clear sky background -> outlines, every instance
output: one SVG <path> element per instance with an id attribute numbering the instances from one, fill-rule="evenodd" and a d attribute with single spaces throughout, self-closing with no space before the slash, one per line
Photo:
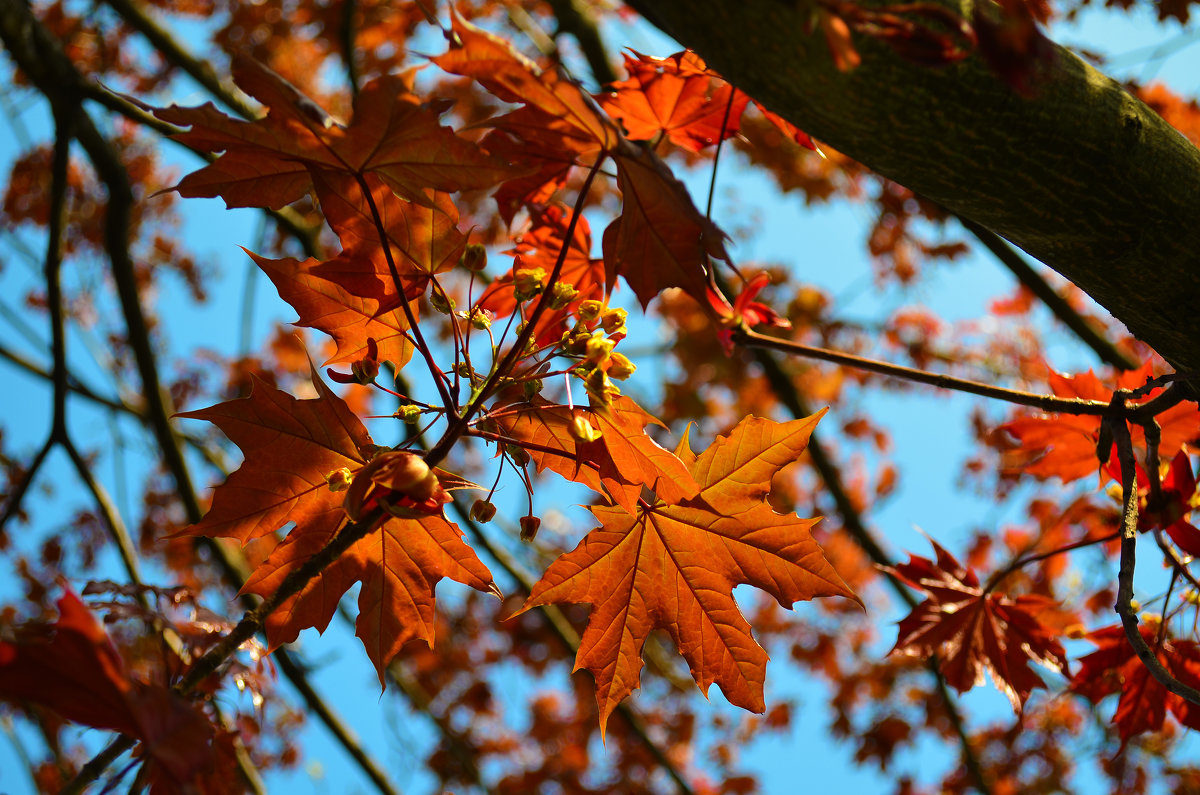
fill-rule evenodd
<path id="1" fill-rule="evenodd" d="M 1011 274 L 983 254 L 938 267 L 913 290 L 891 289 L 881 295 L 871 289 L 872 267 L 863 243 L 872 216 L 868 207 L 843 201 L 807 208 L 799 195 L 781 196 L 769 179 L 741 168 L 737 157 L 723 155 L 714 220 L 758 213 L 755 238 L 736 241 L 735 260 L 789 264 L 798 278 L 825 288 L 844 317 L 882 317 L 901 306 L 923 304 L 948 322 L 983 317 L 990 300 L 1014 289 Z M 926 554 L 928 546 L 917 527 L 951 547 L 976 526 L 1003 524 L 1008 509 L 959 486 L 962 465 L 971 450 L 969 414 L 976 400 L 922 389 L 902 395 L 882 393 L 865 396 L 862 405 L 892 431 L 895 463 L 904 476 L 900 490 L 869 517 L 897 558 L 904 551 Z M 427 720 L 390 693 L 380 694 L 374 672 L 347 627 L 336 619 L 324 638 L 309 630 L 301 636 L 301 650 L 314 665 L 312 680 L 408 794 L 434 792 L 436 782 L 422 770 L 425 754 L 435 738 Z M 254 248 L 260 217 L 253 211 L 226 211 L 220 201 L 188 200 L 182 209 L 188 246 L 220 272 L 206 305 L 193 305 L 183 284 L 169 281 L 157 303 L 171 343 L 170 356 L 183 359 L 201 346 L 228 355 L 239 351 L 243 288 L 249 263 L 237 246 Z M 798 704 L 791 732 L 744 748 L 744 766 L 757 772 L 767 793 L 797 792 L 798 759 L 822 760 L 803 769 L 805 791 L 889 792 L 893 778 L 853 764 L 853 746 L 830 739 L 823 687 L 781 661 L 768 666 L 767 705 L 789 698 Z M 1196 26 L 1158 25 L 1147 10 L 1130 14 L 1085 13 L 1076 24 L 1054 26 L 1052 39 L 1112 53 L 1111 76 L 1161 79 L 1183 94 L 1200 94 L 1200 47 L 1173 49 Z M 26 339 L 8 317 L 31 282 L 39 279 L 41 240 L 22 231 L 1 230 L 0 327 L 9 345 L 46 365 L 45 321 L 32 319 L 35 340 Z M 373 789 L 314 719 L 300 735 L 306 761 L 294 772 L 267 776 L 271 791 L 358 793 Z M 7 389 L 0 391 L 0 410 L 7 419 L 4 442 L 10 449 L 37 450 L 50 423 L 47 385 L 0 362 Z M 97 468 L 126 516 L 136 516 L 140 483 L 149 469 L 145 437 L 130 424 L 118 424 L 130 448 L 102 455 Z M 53 507 L 34 498 L 33 522 L 12 532 L 21 545 L 57 526 L 73 509 L 86 503 L 60 453 L 40 477 L 63 484 Z M 0 124 L 0 172 L 22 149 L 22 128 L 37 140 L 49 129 L 44 106 L 27 104 L 10 110 L 15 121 Z M 295 318 L 261 273 L 257 278 L 250 350 L 258 350 L 277 325 Z M 647 54 L 666 55 L 678 49 L 644 25 L 606 28 L 609 47 L 630 46 Z M 111 438 L 112 419 L 72 400 L 71 430 L 84 448 Z M 898 769 L 939 776 L 957 747 L 922 745 L 899 756 Z M 536 498 L 539 509 L 562 506 L 581 535 L 588 515 L 570 506 L 586 496 L 551 477 Z M 12 743 L 0 734 L 0 793 L 18 795 L 32 791 Z M 1002 716 L 1008 703 L 990 684 L 965 696 L 963 710 L 981 721 Z M 514 716 L 522 713 L 527 696 L 538 686 L 517 673 L 501 677 L 500 693 Z M 106 383 L 105 361 L 92 362 L 83 338 L 71 338 L 73 360 L 87 382 Z M 1064 371 L 1095 365 L 1086 350 L 1067 342 L 1049 352 L 1053 366 Z M 898 614 L 874 616 L 883 655 L 891 645 Z M 201 99 L 183 79 L 166 100 L 192 105 Z M 15 591 L 6 559 L 0 562 L 0 597 L 9 602 Z M 704 202 L 708 171 L 686 177 L 697 203 Z M 462 588 L 446 581 L 438 589 L 439 600 L 455 600 Z M 183 174 L 198 162 L 167 147 Z M 732 710 L 714 687 L 711 705 L 698 710 Z M 87 743 L 107 742 L 105 732 L 86 732 Z M 823 437 L 836 446 L 835 423 L 828 422 Z M 36 737 L 18 731 L 19 742 L 36 749 Z M 7 102 L 21 102 L 21 91 L 5 89 Z M 34 253 L 33 263 L 21 260 L 20 244 Z M 797 605 L 798 622 L 812 607 Z M 562 688 L 567 669 L 553 672 Z M 113 559 L 112 577 L 122 577 Z"/>

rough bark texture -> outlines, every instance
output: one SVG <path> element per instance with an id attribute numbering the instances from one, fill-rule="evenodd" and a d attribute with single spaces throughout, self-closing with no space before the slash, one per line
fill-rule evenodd
<path id="1" fill-rule="evenodd" d="M 1183 372 L 1200 373 L 1200 151 L 1121 86 L 1061 47 L 1039 68 L 1032 98 L 1022 97 L 994 75 L 977 55 L 949 68 L 935 69 L 913 65 L 879 44 L 856 36 L 864 63 L 846 74 L 835 70 L 821 34 L 809 34 L 806 13 L 781 0 L 714 0 L 694 4 L 670 0 L 636 0 L 632 4 L 660 28 L 697 53 L 731 82 L 817 138 L 887 177 L 1002 235 L 1082 288 Z M 969 1 L 959 10 L 970 19 Z"/>

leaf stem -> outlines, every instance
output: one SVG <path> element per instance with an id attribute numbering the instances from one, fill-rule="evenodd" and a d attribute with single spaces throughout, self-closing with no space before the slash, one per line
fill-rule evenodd
<path id="1" fill-rule="evenodd" d="M 380 213 L 369 186 L 363 174 L 356 171 L 354 175 L 370 210 L 388 267 L 399 296 L 401 307 L 410 330 L 435 383 L 449 419 L 457 419 L 457 401 L 452 395 L 447 379 L 433 358 L 432 350 L 426 342 L 413 312 L 391 250 L 389 238 Z"/>

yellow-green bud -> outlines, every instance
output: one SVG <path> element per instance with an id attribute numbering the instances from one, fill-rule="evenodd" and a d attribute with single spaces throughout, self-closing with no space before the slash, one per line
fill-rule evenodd
<path id="1" fill-rule="evenodd" d="M 415 424 L 419 419 L 422 413 L 421 408 L 414 404 L 408 404 L 399 408 L 394 414 L 395 417 L 401 419 L 408 424 Z"/>
<path id="2" fill-rule="evenodd" d="M 343 467 L 330 473 L 325 477 L 329 488 L 333 492 L 340 492 L 348 489 L 352 481 L 352 474 L 348 467 Z"/>
<path id="3" fill-rule="evenodd" d="M 611 335 L 624 328 L 628 312 L 622 308 L 614 308 L 605 311 L 601 318 L 601 324 L 605 332 Z"/>
<path id="4" fill-rule="evenodd" d="M 546 274 L 543 268 L 521 268 L 515 272 L 513 281 L 515 300 L 519 302 L 523 302 L 543 292 Z"/>
<path id="5" fill-rule="evenodd" d="M 633 374 L 637 368 L 624 354 L 617 352 L 613 352 L 610 357 L 607 372 L 611 379 L 624 380 Z"/>
<path id="6" fill-rule="evenodd" d="M 466 269 L 473 272 L 477 272 L 481 271 L 486 267 L 487 261 L 487 252 L 484 246 L 476 243 L 468 245 L 460 258 L 460 264 Z"/>
<path id="7" fill-rule="evenodd" d="M 524 396 L 527 401 L 531 401 L 534 397 L 540 393 L 544 385 L 542 379 L 531 379 L 522 382 L 522 387 Z"/>
<path id="8" fill-rule="evenodd" d="M 565 307 L 578 296 L 578 290 L 572 285 L 559 282 L 555 284 L 551 291 L 550 300 L 550 309 L 554 310 L 558 310 Z"/>
<path id="9" fill-rule="evenodd" d="M 611 340 L 606 338 L 597 331 L 587 340 L 585 352 L 587 361 L 599 365 L 607 360 L 611 354 L 616 343 Z"/>
<path id="10" fill-rule="evenodd" d="M 577 310 L 577 315 L 582 322 L 590 322 L 598 318 L 604 307 L 602 302 L 592 299 L 581 302 Z"/>
<path id="11" fill-rule="evenodd" d="M 369 358 L 365 358 L 351 363 L 351 373 L 354 379 L 358 384 L 365 385 L 369 385 L 373 383 L 378 375 L 380 367 L 378 361 Z"/>
<path id="12" fill-rule="evenodd" d="M 583 442 L 594 442 L 601 438 L 602 434 L 601 431 L 595 428 L 585 416 L 576 415 L 572 419 L 569 429 L 569 433 L 576 441 Z"/>
<path id="13" fill-rule="evenodd" d="M 430 303 L 433 309 L 441 314 L 447 315 L 451 313 L 455 306 L 455 301 L 440 291 L 435 289 L 430 293 L 429 298 Z"/>

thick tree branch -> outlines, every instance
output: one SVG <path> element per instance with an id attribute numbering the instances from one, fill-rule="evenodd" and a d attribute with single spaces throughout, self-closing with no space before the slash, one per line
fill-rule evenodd
<path id="1" fill-rule="evenodd" d="M 1055 57 L 1039 65 L 1033 98 L 1022 97 L 993 73 L 978 55 L 941 70 L 914 65 L 874 40 L 855 38 L 864 63 L 847 73 L 836 70 L 820 32 L 810 33 L 808 4 L 761 0 L 737 2 L 679 3 L 675 0 L 633 0 L 632 5 L 740 88 L 815 137 L 887 177 L 1008 239 L 1079 286 L 1184 373 L 1200 373 L 1200 312 L 1200 273 L 1193 264 L 1200 242 L 1200 151 L 1140 101 L 1063 47 L 1048 45 Z M 947 3 L 970 20 L 971 2 Z"/>

